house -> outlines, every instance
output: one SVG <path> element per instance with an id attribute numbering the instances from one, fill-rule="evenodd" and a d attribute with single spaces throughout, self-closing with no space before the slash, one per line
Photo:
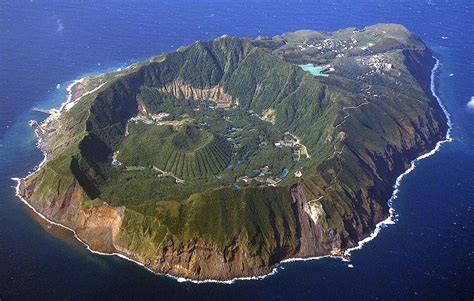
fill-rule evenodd
<path id="1" fill-rule="evenodd" d="M 247 176 L 242 176 L 237 179 L 239 181 L 243 181 L 244 183 L 248 183 L 252 180 Z"/>
<path id="2" fill-rule="evenodd" d="M 266 180 L 266 184 L 267 182 L 269 186 L 271 186 L 275 187 L 281 180 L 275 180 L 272 178 L 267 178 Z"/>
<path id="3" fill-rule="evenodd" d="M 231 106 L 231 102 L 230 101 L 226 101 L 218 100 L 216 103 L 217 108 L 229 108 Z"/>

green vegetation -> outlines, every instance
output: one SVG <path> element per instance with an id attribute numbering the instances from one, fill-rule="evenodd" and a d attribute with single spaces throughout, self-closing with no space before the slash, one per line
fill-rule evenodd
<path id="1" fill-rule="evenodd" d="M 224 169 L 230 160 L 231 152 L 231 148 L 222 137 L 216 136 L 207 131 L 199 129 L 192 125 L 187 125 L 175 130 L 169 126 L 165 126 L 147 125 L 143 123 L 138 123 L 129 126 L 129 135 L 125 138 L 123 143 L 119 150 L 120 154 L 117 158 L 127 166 L 147 166 L 150 164 L 164 171 L 168 171 L 180 178 L 191 179 L 203 177 L 209 175 L 217 174 Z"/>
<path id="2" fill-rule="evenodd" d="M 288 193 L 282 188 L 276 189 L 264 188 L 235 190 L 231 188 L 223 188 L 189 196 L 188 200 L 182 204 L 175 202 L 161 202 L 154 204 L 144 204 L 128 207 L 125 217 L 123 239 L 128 242 L 130 249 L 145 257 L 153 255 L 153 246 L 166 245 L 171 236 L 183 242 L 199 237 L 215 242 L 222 251 L 238 237 L 247 248 L 251 256 L 262 255 L 261 259 L 268 264 L 271 259 L 272 251 L 282 246 L 292 246 L 296 243 L 295 220 L 290 204 Z"/>
<path id="3" fill-rule="evenodd" d="M 236 236 L 248 246 L 248 251 L 254 254 L 268 252 L 265 260 L 269 262 L 272 251 L 283 246 L 289 247 L 295 244 L 295 220 L 287 191 L 295 179 L 293 174 L 296 170 L 313 169 L 320 160 L 319 155 L 332 147 L 325 145 L 318 146 L 324 133 L 330 129 L 329 119 L 336 115 L 327 113 L 331 105 L 325 98 L 326 87 L 297 67 L 251 45 L 248 39 L 223 38 L 209 43 L 196 43 L 178 52 L 169 54 L 162 60 L 148 63 L 110 83 L 109 88 L 98 94 L 90 106 L 85 138 L 80 142 L 75 174 L 80 177 L 89 199 L 101 199 L 114 206 L 123 205 L 127 208 L 123 230 L 132 247 L 143 253 L 151 252 L 166 238 L 173 237 L 183 242 L 195 236 L 205 238 L 224 249 Z M 230 109 L 218 109 L 214 102 L 205 98 L 192 99 L 160 92 L 159 88 L 179 79 L 197 89 L 209 89 L 218 84 L 239 103 Z M 299 146 L 277 147 L 273 145 L 281 140 L 288 129 L 300 137 L 311 137 L 305 145 L 312 158 L 298 154 Z M 267 108 L 274 108 L 276 124 L 260 119 Z M 112 166 L 110 156 L 114 151 L 121 166 Z M 314 125 L 309 132 L 299 128 L 299 124 Z M 150 239 L 139 243 L 145 230 Z M 283 169 L 289 169 L 289 176 L 280 177 Z M 137 99 L 143 100 L 143 108 L 138 107 Z M 136 115 L 142 116 L 137 121 L 129 122 Z M 270 187 L 266 181 L 281 183 Z M 301 100 L 309 97 L 315 100 L 309 102 Z M 159 113 L 168 113 L 158 119 Z M 87 200 L 86 207 L 94 204 Z"/>

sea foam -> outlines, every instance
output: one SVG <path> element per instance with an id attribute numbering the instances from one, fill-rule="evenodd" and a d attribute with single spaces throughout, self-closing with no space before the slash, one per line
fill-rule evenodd
<path id="1" fill-rule="evenodd" d="M 471 98 L 469 102 L 468 100 L 467 107 L 470 109 L 474 109 L 474 96 L 471 96 Z"/>
<path id="2" fill-rule="evenodd" d="M 397 177 L 392 195 L 388 202 L 389 208 L 389 217 L 377 224 L 375 230 L 366 238 L 360 241 L 357 246 L 347 249 L 344 254 L 345 255 L 349 256 L 353 251 L 361 249 L 364 245 L 375 238 L 380 233 L 381 229 L 391 224 L 395 224 L 396 218 L 397 216 L 392 205 L 394 200 L 398 197 L 399 189 L 402 181 L 404 177 L 415 169 L 417 162 L 431 156 L 437 152 L 443 144 L 452 141 L 451 133 L 452 127 L 452 121 L 450 116 L 440 98 L 436 93 L 435 76 L 440 64 L 439 59 L 435 58 L 436 62 L 431 73 L 431 82 L 430 86 L 433 97 L 437 100 L 447 119 L 448 129 L 444 140 L 438 141 L 432 150 L 418 157 L 412 161 L 409 168 L 399 176 Z"/>

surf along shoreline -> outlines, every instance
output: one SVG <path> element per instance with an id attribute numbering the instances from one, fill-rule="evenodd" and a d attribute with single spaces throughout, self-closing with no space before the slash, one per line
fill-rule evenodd
<path id="1" fill-rule="evenodd" d="M 435 146 L 432 150 L 421 155 L 412 161 L 409 167 L 401 174 L 397 177 L 394 185 L 392 194 L 388 201 L 389 209 L 389 216 L 384 220 L 378 223 L 372 233 L 365 238 L 359 241 L 357 245 L 344 251 L 343 256 L 326 255 L 322 256 L 303 258 L 290 258 L 280 261 L 273 269 L 270 273 L 258 276 L 246 277 L 240 277 L 228 280 L 217 280 L 213 279 L 197 280 L 174 276 L 170 274 L 158 273 L 152 270 L 143 264 L 121 253 L 106 253 L 94 250 L 84 241 L 80 238 L 74 230 L 60 223 L 54 222 L 37 210 L 24 198 L 20 194 L 20 186 L 22 182 L 27 179 L 44 166 L 48 159 L 48 155 L 42 148 L 42 138 L 38 128 L 35 129 L 35 134 L 38 140 L 36 146 L 43 154 L 44 158 L 34 170 L 29 172 L 27 176 L 22 178 L 13 177 L 12 180 L 17 182 L 15 189 L 16 196 L 26 205 L 30 208 L 40 217 L 52 225 L 71 231 L 76 239 L 84 245 L 85 245 L 87 250 L 94 254 L 109 256 L 117 256 L 132 262 L 146 269 L 156 275 L 166 276 L 174 279 L 180 282 L 205 283 L 212 283 L 231 284 L 237 281 L 250 280 L 260 280 L 275 274 L 280 270 L 285 269 L 280 264 L 298 261 L 308 261 L 329 258 L 338 259 L 347 262 L 351 261 L 348 258 L 353 251 L 362 249 L 364 245 L 376 238 L 383 228 L 396 222 L 396 217 L 395 210 L 392 205 L 398 196 L 399 190 L 404 177 L 414 170 L 418 162 L 433 155 L 438 152 L 443 144 L 454 140 L 451 136 L 452 124 L 451 117 L 436 91 L 436 75 L 440 65 L 440 60 L 434 57 L 435 63 L 431 71 L 431 80 L 430 85 L 431 93 L 438 103 L 446 117 L 448 128 L 444 139 L 437 142 Z M 86 76 L 71 83 L 67 88 L 68 96 L 67 100 L 60 105 L 56 116 L 51 115 L 40 123 L 44 126 L 52 119 L 49 118 L 55 118 L 72 107 L 84 95 L 93 93 L 101 88 L 106 82 L 78 97 L 74 97 L 74 89 L 78 84 L 82 84 Z M 348 267 L 353 267 L 350 263 Z"/>

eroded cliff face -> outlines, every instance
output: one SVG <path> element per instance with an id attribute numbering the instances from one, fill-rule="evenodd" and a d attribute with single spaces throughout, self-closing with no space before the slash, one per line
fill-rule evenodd
<path id="1" fill-rule="evenodd" d="M 277 263 L 267 264 L 258 258 L 248 256 L 242 248 L 240 243 L 237 239 L 222 252 L 218 247 L 202 238 L 195 238 L 185 243 L 172 240 L 166 245 L 161 248 L 154 254 L 153 259 L 141 257 L 134 253 L 128 251 L 127 247 L 118 243 L 117 250 L 121 253 L 137 261 L 144 263 L 144 265 L 156 272 L 196 280 L 227 280 L 242 277 L 248 277 L 264 275 L 269 273 L 273 269 L 273 265 Z M 281 253 L 284 256 L 289 253 Z"/>
<path id="2" fill-rule="evenodd" d="M 123 207 L 112 207 L 104 203 L 99 206 L 88 208 L 83 207 L 81 200 L 83 199 L 84 191 L 77 181 L 73 181 L 68 187 L 65 194 L 52 193 L 48 195 L 49 201 L 45 202 L 43 198 L 39 198 L 35 193 L 37 186 L 42 179 L 41 170 L 21 182 L 19 192 L 20 196 L 28 200 L 28 203 L 34 207 L 37 211 L 44 215 L 50 220 L 65 226 L 73 230 L 79 238 L 89 246 L 92 250 L 107 253 L 111 253 L 116 251 L 114 244 L 119 234 L 123 217 Z"/>
<path id="3" fill-rule="evenodd" d="M 120 253 L 144 265 L 155 272 L 189 279 L 202 280 L 212 279 L 217 280 L 227 280 L 239 277 L 250 277 L 268 274 L 276 263 L 296 253 L 296 249 L 290 248 L 283 249 L 267 262 L 255 255 L 251 256 L 244 251 L 238 238 L 234 239 L 230 245 L 223 251 L 213 243 L 201 238 L 196 237 L 184 243 L 172 238 L 164 245 L 159 248 L 150 256 L 144 256 L 130 251 L 131 247 L 128 241 L 122 239 L 121 230 L 125 207 L 111 207 L 104 202 L 102 205 L 86 208 L 80 203 L 85 193 L 76 180 L 69 186 L 65 194 L 50 193 L 48 203 L 34 194 L 35 190 L 42 178 L 41 169 L 31 177 L 22 181 L 19 191 L 20 196 L 28 200 L 29 204 L 50 220 L 72 229 L 75 233 L 91 250 L 109 254 Z"/>
<path id="4" fill-rule="evenodd" d="M 223 87 L 219 84 L 208 88 L 202 88 L 194 87 L 190 84 L 186 83 L 181 79 L 178 79 L 158 89 L 159 92 L 163 93 L 167 93 L 172 95 L 179 99 L 204 100 L 209 100 L 215 102 L 218 106 L 225 107 L 229 107 L 234 104 L 238 104 L 238 100 L 233 97 L 225 92 Z"/>
<path id="5" fill-rule="evenodd" d="M 325 226 L 320 221 L 324 219 L 326 214 L 320 201 L 322 198 L 311 200 L 307 200 L 301 186 L 297 184 L 291 188 L 292 205 L 297 219 L 297 230 L 299 241 L 297 252 L 291 256 L 295 257 L 299 257 L 303 258 L 319 256 L 331 254 L 334 255 L 341 255 L 342 238 L 336 229 L 332 229 Z"/>

